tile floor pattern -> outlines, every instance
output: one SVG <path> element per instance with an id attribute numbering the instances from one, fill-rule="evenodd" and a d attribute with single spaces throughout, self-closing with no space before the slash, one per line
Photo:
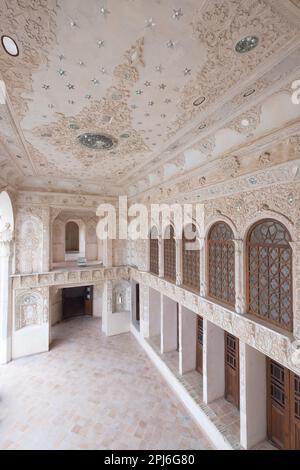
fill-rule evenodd
<path id="1" fill-rule="evenodd" d="M 108 338 L 101 333 L 99 319 L 81 317 L 59 324 L 53 328 L 54 341 L 50 352 L 18 360 L 0 368 L 0 449 L 106 449 L 113 450 L 142 449 L 165 450 L 209 449 L 213 448 L 204 432 L 199 429 L 178 399 L 170 389 L 131 334 L 126 334 Z"/>

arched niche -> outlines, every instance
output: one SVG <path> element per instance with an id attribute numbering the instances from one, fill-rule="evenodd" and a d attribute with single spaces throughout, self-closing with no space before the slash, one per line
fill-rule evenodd
<path id="1" fill-rule="evenodd" d="M 65 261 L 75 261 L 79 258 L 86 258 L 86 227 L 84 221 L 80 219 L 68 219 L 65 224 Z M 67 242 L 68 236 L 71 238 L 71 242 L 67 246 Z M 67 229 L 69 230 L 67 233 Z"/>
<path id="2" fill-rule="evenodd" d="M 76 222 L 72 221 L 68 221 L 65 227 L 65 248 L 66 254 L 74 253 L 78 253 L 79 255 L 79 226 Z"/>
<path id="3" fill-rule="evenodd" d="M 6 191 L 4 191 L 0 193 L 0 232 L 5 232 L 3 231 L 9 228 L 13 233 L 14 227 L 14 219 L 13 208 L 10 196 L 9 195 Z"/>

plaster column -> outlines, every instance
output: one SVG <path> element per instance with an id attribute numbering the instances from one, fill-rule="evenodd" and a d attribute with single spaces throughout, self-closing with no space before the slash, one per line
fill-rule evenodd
<path id="1" fill-rule="evenodd" d="M 158 239 L 159 255 L 159 277 L 162 278 L 164 277 L 164 241 L 160 235 Z"/>
<path id="2" fill-rule="evenodd" d="M 176 285 L 179 285 L 179 287 L 182 283 L 182 239 L 177 239 L 175 240 L 176 246 Z"/>
<path id="3" fill-rule="evenodd" d="M 164 353 L 174 351 L 177 349 L 177 303 L 173 300 L 163 295 L 162 296 L 161 324 L 161 353 Z"/>
<path id="4" fill-rule="evenodd" d="M 293 267 L 292 265 L 293 271 L 293 332 L 296 339 L 300 341 L 300 241 L 295 242 L 289 242 L 292 248 L 293 262 Z"/>
<path id="5" fill-rule="evenodd" d="M 210 403 L 219 398 L 223 397 L 225 392 L 225 377 L 224 354 L 224 330 L 213 324 L 207 320 L 203 318 L 203 399 L 206 404 Z"/>
<path id="6" fill-rule="evenodd" d="M 197 319 L 197 315 L 193 312 L 183 306 L 179 305 L 179 373 L 182 375 L 188 372 L 196 369 L 196 337 Z"/>
<path id="7" fill-rule="evenodd" d="M 149 288 L 149 337 L 156 337 L 160 336 L 161 332 L 161 298 L 162 294 L 158 291 L 153 289 L 154 288 Z"/>
<path id="8" fill-rule="evenodd" d="M 100 262 L 102 261 L 103 263 L 103 259 L 102 244 L 102 240 L 100 240 L 97 236 L 97 261 Z"/>
<path id="9" fill-rule="evenodd" d="M 12 261 L 13 247 L 12 234 L 10 230 L 6 230 L 5 232 L 0 233 L 0 364 L 8 363 L 12 357 L 12 318 L 11 297 L 12 293 L 11 284 L 11 278 L 10 278 L 12 266 Z"/>
<path id="10" fill-rule="evenodd" d="M 206 298 L 208 294 L 208 287 L 207 272 L 206 265 L 207 261 L 206 248 L 205 238 L 199 238 L 200 250 L 200 296 Z"/>
<path id="11" fill-rule="evenodd" d="M 108 332 L 108 326 L 109 318 L 112 314 L 112 282 L 110 281 L 105 281 L 103 289 L 102 304 L 102 330 L 107 336 Z"/>
<path id="12" fill-rule="evenodd" d="M 50 207 L 44 207 L 42 211 L 43 215 L 42 217 L 43 229 L 43 238 L 42 242 L 43 244 L 43 248 L 42 271 L 45 272 L 49 272 L 50 270 L 50 261 L 51 251 L 50 247 L 52 242 L 51 238 L 50 219 Z"/>
<path id="13" fill-rule="evenodd" d="M 149 288 L 147 285 L 140 283 L 140 330 L 143 337 L 148 338 L 149 338 Z"/>
<path id="14" fill-rule="evenodd" d="M 267 434 L 267 402 L 266 395 L 267 391 L 266 376 L 266 357 L 261 353 L 255 349 L 240 341 L 240 431 L 240 443 L 245 449 L 249 449 L 256 445 L 265 439 Z"/>
<path id="15" fill-rule="evenodd" d="M 245 249 L 243 240 L 239 239 L 234 240 L 235 250 L 235 297 L 236 299 L 235 304 L 235 308 L 236 312 L 242 314 L 246 313 L 246 296 L 245 273 L 245 268 L 246 264 L 245 255 Z"/>
<path id="16" fill-rule="evenodd" d="M 93 316 L 95 317 L 99 317 L 99 319 L 102 315 L 102 310 L 103 306 L 102 305 L 103 287 L 102 283 L 98 283 L 100 284 L 95 284 L 93 288 Z"/>
<path id="17" fill-rule="evenodd" d="M 112 267 L 113 262 L 112 253 L 112 240 L 110 239 L 108 239 L 103 241 L 103 266 L 106 267 Z"/>

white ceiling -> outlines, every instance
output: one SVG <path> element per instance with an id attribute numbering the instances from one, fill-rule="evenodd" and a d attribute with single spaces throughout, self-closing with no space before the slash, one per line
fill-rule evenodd
<path id="1" fill-rule="evenodd" d="M 10 57 L 0 47 L 0 70 L 7 89 L 7 103 L 0 105 L 0 183 L 5 181 L 24 189 L 115 195 L 123 192 L 138 193 L 207 163 L 210 159 L 222 157 L 228 150 L 300 118 L 300 110 L 290 103 L 289 89 L 292 79 L 300 78 L 300 1 L 276 0 L 89 0 L 1 0 L 0 17 L 1 33 L 15 38 L 20 50 L 19 57 Z M 77 137 L 87 132 L 103 133 L 117 139 L 117 145 L 109 151 L 100 151 L 83 147 Z M 237 54 L 235 44 L 248 34 L 259 37 L 258 47 L 247 54 Z M 205 102 L 195 107 L 194 101 L 205 96 Z M 243 118 L 250 123 L 245 130 L 241 124 Z M 279 100 L 278 93 L 286 93 Z M 253 89 L 253 94 L 246 96 Z"/>

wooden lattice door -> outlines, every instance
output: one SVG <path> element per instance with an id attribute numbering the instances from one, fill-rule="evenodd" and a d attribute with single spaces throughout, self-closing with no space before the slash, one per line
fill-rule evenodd
<path id="1" fill-rule="evenodd" d="M 239 409 L 240 401 L 240 385 L 239 362 L 239 340 L 234 336 L 226 332 L 225 333 L 225 399 L 231 403 Z"/>
<path id="2" fill-rule="evenodd" d="M 290 447 L 289 442 L 290 441 L 289 434 L 290 405 L 289 390 L 290 382 L 288 369 L 287 369 L 268 358 L 267 383 L 268 383 L 267 398 L 268 420 L 268 437 L 279 449 L 287 449 Z"/>
<path id="3" fill-rule="evenodd" d="M 300 377 L 293 373 L 291 373 L 290 387 L 292 391 L 291 402 L 291 424 L 292 428 L 291 437 L 291 448 L 295 450 L 300 450 Z"/>
<path id="4" fill-rule="evenodd" d="M 196 367 L 197 371 L 203 374 L 203 318 L 199 316 L 197 318 L 196 345 Z"/>

